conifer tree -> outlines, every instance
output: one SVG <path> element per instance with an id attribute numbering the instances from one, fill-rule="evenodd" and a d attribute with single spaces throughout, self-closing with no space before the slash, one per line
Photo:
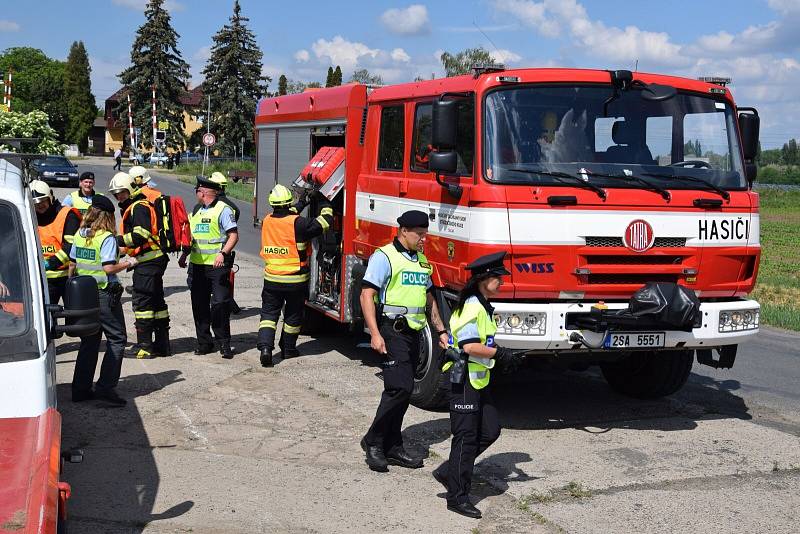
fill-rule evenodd
<path id="1" fill-rule="evenodd" d="M 64 95 L 67 113 L 67 124 L 65 138 L 66 143 L 77 144 L 81 152 L 85 152 L 88 144 L 88 136 L 97 112 L 94 97 L 91 92 L 91 86 L 90 75 L 91 69 L 85 47 L 82 41 L 72 43 L 64 72 Z"/>
<path id="2" fill-rule="evenodd" d="M 330 65 L 327 72 L 326 82 L 325 83 L 325 87 L 331 87 L 335 85 L 334 80 L 334 73 L 333 69 Z"/>
<path id="3" fill-rule="evenodd" d="M 177 47 L 178 35 L 171 25 L 171 17 L 163 6 L 164 0 L 149 0 L 145 12 L 146 22 L 137 30 L 131 53 L 131 65 L 119 74 L 120 81 L 128 90 L 131 97 L 135 125 L 142 129 L 141 143 L 147 146 L 152 146 L 152 88 L 156 87 L 157 121 L 167 121 L 167 146 L 178 149 L 183 146 L 184 114 L 185 107 L 181 100 L 186 94 L 189 77 L 189 65 L 183 59 Z M 118 109 L 121 116 L 127 116 L 127 99 L 122 100 Z"/>
<path id="4" fill-rule="evenodd" d="M 338 86 L 342 85 L 342 71 L 339 65 L 337 65 L 334 71 L 333 82 L 332 86 Z"/>
<path id="5" fill-rule="evenodd" d="M 249 19 L 241 15 L 239 1 L 235 0 L 233 11 L 228 23 L 220 29 L 214 37 L 210 57 L 203 71 L 205 79 L 203 86 L 205 94 L 211 97 L 211 130 L 217 135 L 218 147 L 222 152 L 233 153 L 234 149 L 239 147 L 243 139 L 246 152 L 251 152 L 253 145 L 253 128 L 255 111 L 258 99 L 266 93 L 267 84 L 271 79 L 262 75 L 262 53 L 257 44 L 253 32 L 245 25 Z"/>
<path id="6" fill-rule="evenodd" d="M 285 75 L 282 74 L 279 78 L 278 89 L 278 94 L 279 96 L 286 95 L 287 93 L 288 85 L 288 81 Z"/>

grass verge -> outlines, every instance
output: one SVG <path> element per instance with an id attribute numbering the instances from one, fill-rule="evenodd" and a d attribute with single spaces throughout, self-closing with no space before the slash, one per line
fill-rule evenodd
<path id="1" fill-rule="evenodd" d="M 761 303 L 761 322 L 773 326 L 800 331 L 800 265 L 800 191 L 771 190 L 759 190 L 761 206 L 760 213 L 762 253 L 757 284 L 751 296 Z"/>
<path id="2" fill-rule="evenodd" d="M 241 200 L 250 202 L 253 200 L 254 190 L 254 186 L 250 183 L 246 184 L 239 182 L 235 182 L 229 181 L 229 184 L 226 189 L 226 194 L 230 197 Z M 196 182 L 194 175 L 185 175 L 179 174 L 178 177 L 179 181 L 194 185 Z"/>

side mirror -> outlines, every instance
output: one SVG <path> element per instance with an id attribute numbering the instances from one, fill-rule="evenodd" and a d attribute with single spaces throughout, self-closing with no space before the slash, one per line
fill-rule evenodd
<path id="1" fill-rule="evenodd" d="M 745 176 L 751 188 L 756 179 L 758 173 L 756 164 L 751 162 L 745 162 Z"/>
<path id="2" fill-rule="evenodd" d="M 457 101 L 453 100 L 448 101 L 434 100 L 432 110 L 432 145 L 438 149 L 443 150 L 451 150 L 456 148 L 457 140 Z"/>
<path id="3" fill-rule="evenodd" d="M 744 157 L 747 160 L 752 161 L 757 156 L 758 148 L 760 124 L 760 119 L 755 109 L 748 108 L 748 111 L 752 110 L 752 113 L 740 113 L 738 117 L 739 126 Z"/>
<path id="4" fill-rule="evenodd" d="M 445 152 L 431 152 L 429 155 L 429 170 L 433 172 L 447 174 L 454 174 L 457 169 L 457 155 L 455 151 L 449 151 Z"/>
<path id="5" fill-rule="evenodd" d="M 56 324 L 54 328 L 54 337 L 58 338 L 65 334 L 71 337 L 83 337 L 97 334 L 100 330 L 99 311 L 99 293 L 96 282 L 91 276 L 78 276 L 67 280 L 64 297 L 65 306 L 61 309 L 52 313 L 55 318 L 64 317 L 65 325 Z"/>

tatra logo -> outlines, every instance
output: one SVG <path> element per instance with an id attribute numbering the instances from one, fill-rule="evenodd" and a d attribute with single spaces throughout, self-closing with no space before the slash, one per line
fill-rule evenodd
<path id="1" fill-rule="evenodd" d="M 709 220 L 700 218 L 699 222 L 698 237 L 702 240 L 744 240 L 749 239 L 749 225 L 750 221 L 740 218 L 735 219 L 725 219 L 719 220 L 713 219 Z"/>
<path id="2" fill-rule="evenodd" d="M 514 263 L 519 273 L 523 272 L 536 274 L 541 273 L 554 273 L 554 263 Z"/>
<path id="3" fill-rule="evenodd" d="M 643 220 L 639 219 L 629 223 L 623 236 L 623 244 L 629 249 L 635 252 L 644 252 L 651 248 L 655 239 L 653 230 L 649 223 Z"/>
<path id="4" fill-rule="evenodd" d="M 195 229 L 192 231 L 195 233 L 209 233 L 210 231 L 210 224 L 206 223 L 199 223 L 195 225 Z"/>
<path id="5" fill-rule="evenodd" d="M 401 279 L 401 285 L 415 285 L 419 286 L 426 285 L 428 280 L 428 276 L 426 273 L 406 272 L 402 272 Z"/>
<path id="6" fill-rule="evenodd" d="M 265 246 L 264 249 L 264 254 L 273 254 L 284 255 L 288 254 L 289 250 L 287 247 Z"/>
<path id="7" fill-rule="evenodd" d="M 41 247 L 43 255 L 44 254 L 55 254 L 56 250 L 55 246 L 51 245 L 44 245 Z"/>
<path id="8" fill-rule="evenodd" d="M 96 261 L 96 252 L 94 249 L 90 249 L 81 247 L 76 247 L 75 253 L 76 259 L 91 261 Z"/>

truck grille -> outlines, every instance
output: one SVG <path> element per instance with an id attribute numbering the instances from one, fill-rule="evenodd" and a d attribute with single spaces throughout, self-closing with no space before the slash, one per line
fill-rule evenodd
<path id="1" fill-rule="evenodd" d="M 609 248 L 616 247 L 624 247 L 623 239 L 620 237 L 588 236 L 585 238 L 586 242 L 586 246 L 593 247 Z M 660 237 L 655 238 L 653 248 L 678 248 L 686 246 L 686 238 Z"/>
<path id="2" fill-rule="evenodd" d="M 643 285 L 649 282 L 672 282 L 677 283 L 678 279 L 678 275 L 666 274 L 653 274 L 647 273 L 639 274 L 621 273 L 619 274 L 591 274 L 587 276 L 589 284 L 595 285 L 610 284 L 628 284 Z"/>
<path id="3" fill-rule="evenodd" d="M 603 265 L 680 265 L 685 257 L 677 255 L 586 255 L 586 264 Z"/>

